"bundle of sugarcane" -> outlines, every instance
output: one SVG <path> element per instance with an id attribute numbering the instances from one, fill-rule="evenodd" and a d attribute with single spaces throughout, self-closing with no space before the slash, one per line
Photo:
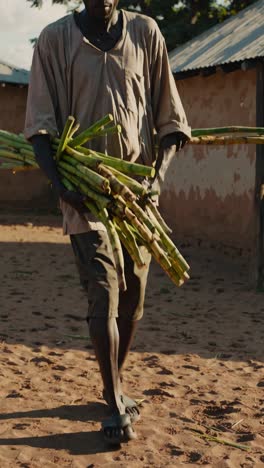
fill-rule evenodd
<path id="1" fill-rule="evenodd" d="M 124 246 L 130 255 L 139 267 L 144 267 L 144 261 L 138 246 L 144 245 L 177 286 L 181 286 L 189 277 L 188 272 L 190 268 L 170 238 L 170 230 L 162 218 L 151 198 L 153 194 L 142 186 L 134 177 L 153 178 L 155 173 L 155 168 L 132 163 L 85 148 L 83 145 L 93 138 L 121 131 L 120 126 L 113 124 L 113 117 L 108 115 L 88 129 L 75 137 L 75 133 L 79 127 L 71 115 L 67 120 L 64 130 L 60 139 L 54 138 L 52 142 L 58 169 L 65 187 L 70 190 L 78 191 L 86 196 L 85 205 L 106 227 L 112 247 L 120 289 L 125 291 L 124 261 L 120 241 Z M 37 167 L 32 147 L 23 137 L 0 131 L 0 157 L 5 159 L 4 167 Z"/>
<path id="2" fill-rule="evenodd" d="M 188 143 L 198 145 L 219 145 L 242 144 L 264 144 L 264 128 L 262 127 L 229 126 L 229 127 L 208 128 L 198 129 L 192 129 L 192 138 Z"/>

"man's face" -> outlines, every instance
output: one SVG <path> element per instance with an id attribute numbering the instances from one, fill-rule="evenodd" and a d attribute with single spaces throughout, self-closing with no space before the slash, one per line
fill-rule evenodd
<path id="1" fill-rule="evenodd" d="M 84 4 L 89 15 L 90 16 L 100 19 L 106 19 L 111 18 L 119 2 L 119 0 L 84 0 Z"/>

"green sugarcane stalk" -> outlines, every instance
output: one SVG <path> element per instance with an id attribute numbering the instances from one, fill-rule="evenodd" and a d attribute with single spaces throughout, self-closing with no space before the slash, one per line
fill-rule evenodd
<path id="1" fill-rule="evenodd" d="M 157 237 L 152 234 L 148 227 L 142 224 L 134 214 L 126 205 L 124 201 L 118 196 L 113 210 L 122 220 L 125 216 L 140 234 L 144 240 L 144 244 L 157 261 L 176 285 L 181 286 L 182 282 L 179 278 L 179 276 L 174 269 L 166 253 L 163 249 L 161 245 L 159 245 Z"/>
<path id="2" fill-rule="evenodd" d="M 15 142 L 20 144 L 22 145 L 26 145 L 30 147 L 31 145 L 25 138 L 22 134 L 22 136 L 3 130 L 0 130 L 0 140 L 5 139 L 6 139 L 11 142 Z"/>
<path id="3" fill-rule="evenodd" d="M 71 191 L 75 191 L 75 187 L 74 186 L 66 177 L 63 177 L 62 176 L 61 181 L 67 190 Z"/>
<path id="4" fill-rule="evenodd" d="M 151 199 L 148 199 L 146 205 L 147 206 L 148 206 L 165 233 L 170 234 L 172 233 L 172 231 L 166 223 L 159 212 L 156 206 Z"/>
<path id="5" fill-rule="evenodd" d="M 193 129 L 191 133 L 193 137 L 197 137 L 215 135 L 221 135 L 231 133 L 252 133 L 262 135 L 264 135 L 264 127 L 258 127 L 236 126 L 226 126 L 228 127 L 207 128 Z"/>
<path id="6" fill-rule="evenodd" d="M 68 172 L 60 166 L 59 165 L 58 170 L 58 171 L 73 184 L 76 188 L 80 190 L 81 193 L 91 199 L 99 205 L 99 206 L 106 207 L 109 205 L 110 201 L 108 198 L 95 192 L 88 187 L 84 182 L 80 181 L 77 177 L 72 174 Z"/>
<path id="7" fill-rule="evenodd" d="M 135 195 L 140 196 L 145 196 L 147 193 L 146 189 L 137 181 L 126 175 L 116 169 L 112 167 L 111 168 L 111 172 L 115 175 L 117 179 L 121 182 L 132 191 Z"/>
<path id="8" fill-rule="evenodd" d="M 131 229 L 130 230 L 130 225 L 124 220 L 120 220 L 119 218 L 115 217 L 114 218 L 114 222 L 116 223 L 120 230 L 122 238 L 123 241 L 125 237 L 125 242 L 124 246 L 129 249 L 129 253 L 134 262 L 136 263 L 139 268 L 145 267 L 145 263 L 138 246 L 136 240 L 136 239 Z"/>
<path id="9" fill-rule="evenodd" d="M 2 157 L 14 160 L 14 161 L 18 161 L 23 162 L 31 166 L 38 167 L 37 163 L 34 163 L 30 158 L 30 160 L 25 156 L 23 156 L 18 153 L 14 153 L 10 151 L 0 149 L 0 157 Z"/>
<path id="10" fill-rule="evenodd" d="M 82 153 L 78 156 L 80 159 L 80 156 L 83 158 L 81 162 L 85 163 L 85 156 L 92 156 L 96 159 L 103 162 L 106 166 L 112 167 L 124 173 L 124 174 L 140 176 L 145 177 L 151 177 L 151 178 L 155 176 L 155 168 L 150 166 L 146 166 L 136 163 L 131 163 L 116 157 L 106 155 L 102 153 L 93 151 L 93 150 L 81 147 L 78 147 L 78 153 Z M 77 154 L 73 156 L 77 158 Z"/>
<path id="11" fill-rule="evenodd" d="M 2 143 L 10 148 L 17 149 L 19 150 L 23 148 L 29 150 L 33 147 L 31 145 L 26 143 L 26 142 L 15 140 L 17 139 L 12 139 L 12 137 L 9 138 L 9 137 L 2 135 L 0 135 L 0 143 Z"/>
<path id="12" fill-rule="evenodd" d="M 122 183 L 112 174 L 111 170 L 101 163 L 102 164 L 99 164 L 97 169 L 100 174 L 109 180 L 110 186 L 112 191 L 116 194 L 121 196 L 125 201 L 134 202 L 135 202 L 136 198 L 136 195 L 127 187 Z"/>
<path id="13" fill-rule="evenodd" d="M 103 128 L 99 131 L 95 133 L 88 133 L 86 130 L 85 141 L 82 141 L 82 144 L 80 145 L 73 143 L 78 137 L 69 142 L 69 146 L 70 146 L 77 149 L 81 147 L 82 147 L 82 145 L 95 138 L 101 137 L 112 134 L 121 133 L 122 129 L 120 125 L 115 125 L 115 126 L 107 128 Z"/>
<path id="14" fill-rule="evenodd" d="M 153 235 L 149 228 L 140 221 L 137 217 L 127 206 L 122 198 L 117 196 L 114 207 L 112 204 L 110 209 L 121 219 L 127 218 L 134 228 L 137 230 L 144 240 L 145 245 L 147 246 L 148 250 L 154 253 L 160 259 L 160 263 L 167 269 L 171 267 L 171 264 L 164 252 L 159 245 L 157 241 L 157 236 Z"/>
<path id="15" fill-rule="evenodd" d="M 32 161 L 36 163 L 36 161 L 34 153 L 35 152 L 25 149 L 22 148 L 20 151 L 20 154 L 27 157 L 27 158 L 32 160 Z"/>
<path id="16" fill-rule="evenodd" d="M 80 126 L 80 125 L 78 122 L 72 129 L 69 133 L 68 137 L 69 141 L 73 139 L 74 134 L 79 130 Z"/>
<path id="17" fill-rule="evenodd" d="M 191 139 L 188 143 L 188 144 L 199 145 L 223 145 L 246 144 L 264 144 L 264 136 L 258 136 L 260 137 L 254 136 L 248 136 L 250 137 L 244 136 L 219 136 L 221 137 L 215 136 L 205 136 L 201 137 L 197 137 L 191 138 Z"/>
<path id="18" fill-rule="evenodd" d="M 183 257 L 180 254 L 180 260 L 178 255 L 175 256 L 175 249 L 177 250 L 176 246 L 173 243 L 164 231 L 160 225 L 152 212 L 149 207 L 150 206 L 146 206 L 146 209 L 149 217 L 159 233 L 161 241 L 164 247 L 168 254 L 169 259 L 172 264 L 173 267 L 179 276 L 179 278 L 184 280 L 190 279 L 189 275 L 186 272 L 186 270 L 185 263 L 181 262 Z M 170 255 L 171 250 L 173 250 L 174 255 Z"/>
<path id="19" fill-rule="evenodd" d="M 124 271 L 124 259 L 121 245 L 120 240 L 114 225 L 110 218 L 108 213 L 106 209 L 102 209 L 100 213 L 101 218 L 107 230 L 111 245 L 112 245 L 113 254 L 115 262 L 116 270 L 118 279 L 119 289 L 122 291 L 126 291 L 127 289 Z"/>
<path id="20" fill-rule="evenodd" d="M 108 115 L 104 117 L 98 121 L 86 130 L 81 133 L 70 142 L 69 145 L 70 147 L 75 148 L 84 144 L 90 139 L 91 135 L 93 136 L 91 137 L 95 137 L 98 132 L 104 127 L 106 126 L 114 120 L 112 115 L 108 113 Z"/>
<path id="21" fill-rule="evenodd" d="M 136 216 L 145 224 L 152 233 L 156 233 L 157 232 L 155 226 L 152 221 L 147 215 L 144 211 L 135 201 L 133 202 L 127 201 L 127 205 Z"/>
<path id="22" fill-rule="evenodd" d="M 153 213 L 148 205 L 146 205 L 146 209 L 149 217 L 153 223 L 159 233 L 162 242 L 165 248 L 168 253 L 168 256 L 174 261 L 172 262 L 179 266 L 178 273 L 179 273 L 181 277 L 181 270 L 184 277 L 184 273 L 190 269 L 190 268 L 188 264 L 180 253 L 176 246 L 175 245 L 169 237 L 164 231 L 157 220 L 156 219 Z"/>
<path id="23" fill-rule="evenodd" d="M 101 177 L 95 173 L 90 173 L 88 168 L 86 168 L 80 165 L 81 166 L 76 167 L 61 160 L 58 164 L 58 167 L 61 167 L 66 170 L 73 175 L 76 176 L 89 184 L 92 189 L 101 193 L 109 194 L 110 192 L 109 182 L 105 179 L 102 183 L 97 177 Z"/>
<path id="24" fill-rule="evenodd" d="M 118 218 L 114 217 L 114 221 L 115 227 L 122 244 L 127 251 L 133 261 L 136 262 L 134 255 L 133 249 L 129 243 L 127 238 L 122 230 L 119 226 L 118 222 L 115 220 L 117 220 L 121 221 Z"/>
<path id="25" fill-rule="evenodd" d="M 108 128 L 104 128 L 99 131 L 96 133 L 96 137 L 99 137 L 113 134 L 117 134 L 122 132 L 122 128 L 121 125 L 118 124 Z"/>
<path id="26" fill-rule="evenodd" d="M 14 164 L 5 162 L 0 162 L 0 170 L 5 169 L 12 170 L 16 170 L 17 168 L 21 169 L 19 168 L 25 168 L 24 164 L 20 162 L 18 162 L 17 160 L 16 165 L 14 168 Z"/>
<path id="27" fill-rule="evenodd" d="M 69 142 L 70 134 L 72 130 L 72 128 L 75 122 L 75 118 L 73 116 L 69 116 L 64 127 L 57 149 L 55 157 L 55 160 L 58 162 L 60 159 L 62 153 L 65 149 L 66 146 Z"/>
<path id="28" fill-rule="evenodd" d="M 86 181 L 91 184 L 93 188 L 95 188 L 99 191 L 106 194 L 110 194 L 111 193 L 110 184 L 107 178 L 101 176 L 100 174 L 81 164 L 75 159 L 69 156 L 65 155 L 64 154 L 62 162 L 64 162 L 68 163 L 74 167 L 82 174 L 86 177 Z"/>

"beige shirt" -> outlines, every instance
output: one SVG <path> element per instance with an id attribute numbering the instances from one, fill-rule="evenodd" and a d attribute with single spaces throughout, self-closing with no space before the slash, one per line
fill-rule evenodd
<path id="1" fill-rule="evenodd" d="M 190 131 L 171 71 L 164 39 L 155 21 L 145 16 L 122 10 L 123 18 L 123 35 L 114 48 L 107 52 L 102 51 L 93 45 L 84 37 L 75 23 L 73 15 L 69 15 L 49 25 L 42 31 L 35 48 L 32 65 L 28 97 L 24 136 L 29 138 L 38 133 L 44 132 L 54 136 L 60 135 L 68 116 L 73 115 L 80 124 L 80 132 L 107 114 L 113 114 L 115 121 L 122 125 L 122 133 L 90 141 L 90 148 L 130 161 L 151 165 L 155 162 L 154 133 L 160 138 L 172 132 L 180 131 L 190 137 Z M 75 234 L 104 227 L 92 215 L 88 214 L 88 220 L 82 217 L 70 206 L 62 203 L 64 234 Z"/>

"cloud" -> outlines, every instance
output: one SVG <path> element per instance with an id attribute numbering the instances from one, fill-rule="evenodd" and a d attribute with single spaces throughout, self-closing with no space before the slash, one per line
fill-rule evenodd
<path id="1" fill-rule="evenodd" d="M 0 61 L 7 62 L 18 67 L 29 69 L 31 64 L 33 49 L 30 43 L 30 39 L 38 36 L 42 29 L 48 24 L 63 16 L 67 13 L 65 6 L 57 5 L 51 5 L 51 0 L 45 1 L 42 9 L 31 8 L 29 3 L 25 0 L 8 0 L 8 7 L 5 2 L 0 2 Z"/>

